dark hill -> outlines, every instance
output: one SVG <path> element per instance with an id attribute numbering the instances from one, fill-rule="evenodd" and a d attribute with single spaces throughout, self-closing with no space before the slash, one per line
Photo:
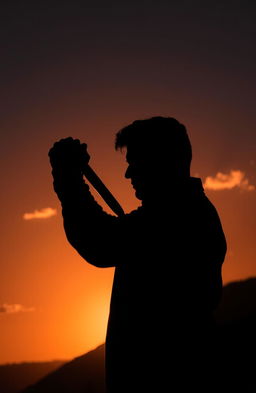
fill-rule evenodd
<path id="1" fill-rule="evenodd" d="M 224 287 L 222 300 L 216 312 L 216 320 L 220 328 L 224 342 L 222 347 L 227 349 L 231 352 L 234 351 L 234 356 L 239 356 L 246 365 L 248 359 L 247 354 L 251 354 L 253 357 L 256 352 L 256 278 L 251 278 L 243 281 L 231 283 Z M 252 361 L 246 367 L 251 368 Z"/>
<path id="2" fill-rule="evenodd" d="M 96 349 L 65 364 L 60 368 L 50 374 L 34 385 L 26 389 L 23 393 L 104 393 L 104 381 L 105 377 L 104 372 L 104 352 L 105 346 L 101 345 Z"/>
<path id="3" fill-rule="evenodd" d="M 216 312 L 216 318 L 219 324 L 230 324 L 239 323 L 247 319 L 253 319 L 256 315 L 256 278 L 251 278 L 241 281 L 233 282 L 226 285 L 223 289 L 223 294 L 221 302 Z"/>
<path id="4" fill-rule="evenodd" d="M 216 312 L 216 318 L 219 328 L 222 352 L 221 356 L 223 357 L 225 369 L 229 372 L 230 378 L 236 381 L 237 391 L 246 392 L 256 392 L 256 378 L 255 374 L 256 366 L 256 361 L 255 357 L 256 351 L 256 277 L 241 281 L 230 283 L 224 287 L 222 300 Z"/>
<path id="5" fill-rule="evenodd" d="M 50 362 L 38 362 L 26 363 L 12 364 L 0 365 L 0 393 L 16 393 L 27 387 L 28 385 L 33 384 L 65 363 L 64 361 L 54 361 Z"/>

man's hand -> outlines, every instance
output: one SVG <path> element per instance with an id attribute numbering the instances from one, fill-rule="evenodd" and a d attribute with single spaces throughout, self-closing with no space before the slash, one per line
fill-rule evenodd
<path id="1" fill-rule="evenodd" d="M 88 164 L 90 157 L 87 151 L 87 146 L 85 143 L 81 143 L 79 139 L 75 139 L 68 137 L 61 140 L 55 143 L 48 153 L 53 170 L 53 172 L 58 173 L 72 173 L 76 172 L 79 173 L 84 165 Z"/>

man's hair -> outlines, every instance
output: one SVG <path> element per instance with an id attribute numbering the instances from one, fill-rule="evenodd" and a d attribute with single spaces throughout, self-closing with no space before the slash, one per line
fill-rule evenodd
<path id="1" fill-rule="evenodd" d="M 169 158 L 176 158 L 178 161 L 185 170 L 189 170 L 192 158 L 192 148 L 185 126 L 177 121 L 176 119 L 169 117 L 162 117 L 158 116 L 142 120 L 137 120 L 120 130 L 116 135 L 115 146 L 116 150 L 126 147 L 128 148 L 134 149 L 142 154 L 144 149 L 150 150 L 162 155 L 167 153 Z"/>

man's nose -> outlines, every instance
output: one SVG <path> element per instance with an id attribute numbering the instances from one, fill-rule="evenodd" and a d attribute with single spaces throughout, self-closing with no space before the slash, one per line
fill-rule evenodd
<path id="1" fill-rule="evenodd" d="M 129 165 L 125 173 L 125 178 L 129 179 L 130 177 L 131 179 L 131 170 Z"/>

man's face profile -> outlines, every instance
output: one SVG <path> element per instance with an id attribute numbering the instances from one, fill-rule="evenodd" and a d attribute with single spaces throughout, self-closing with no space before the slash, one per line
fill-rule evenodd
<path id="1" fill-rule="evenodd" d="M 127 169 L 125 173 L 125 178 L 127 179 L 131 179 L 131 183 L 133 187 L 135 190 L 135 194 L 138 199 L 142 199 L 143 197 L 143 181 L 145 169 L 142 161 L 138 156 L 127 149 L 126 160 L 126 161 L 128 165 Z"/>
<path id="2" fill-rule="evenodd" d="M 135 151 L 130 148 L 127 148 L 126 160 L 128 164 L 127 169 L 125 173 L 125 179 L 131 179 L 131 184 L 135 190 L 135 194 L 138 199 L 143 200 L 149 189 L 151 183 L 152 188 L 152 182 L 153 168 L 151 168 L 153 163 L 153 156 L 154 155 L 150 154 L 150 158 L 141 152 Z"/>

